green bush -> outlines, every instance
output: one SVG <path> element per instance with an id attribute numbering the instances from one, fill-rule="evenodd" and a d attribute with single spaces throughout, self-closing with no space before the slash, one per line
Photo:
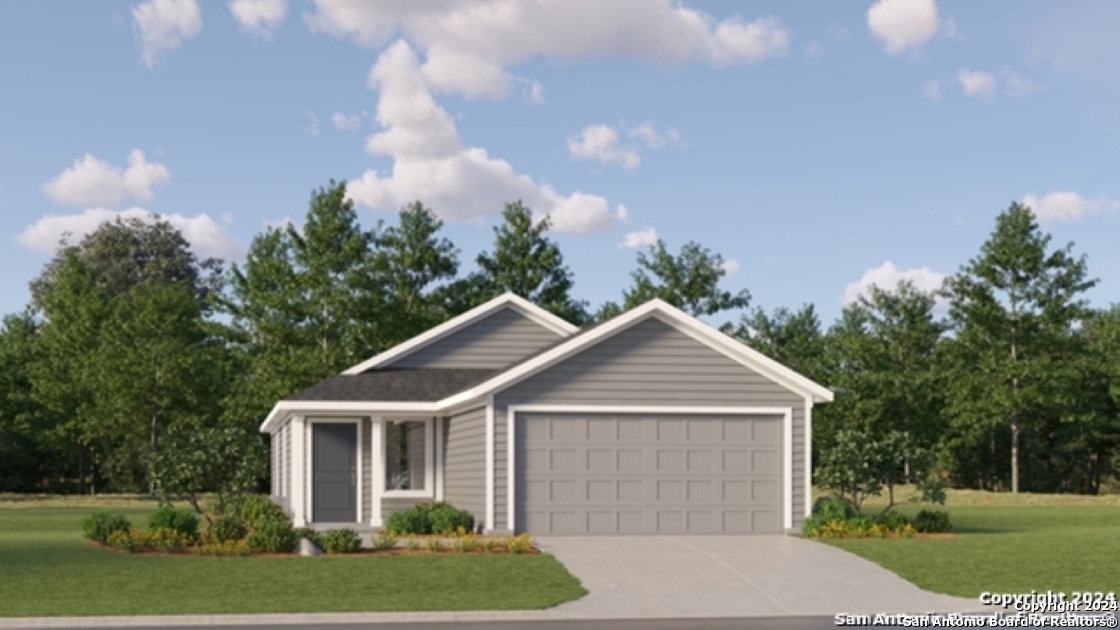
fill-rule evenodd
<path id="1" fill-rule="evenodd" d="M 206 542 L 202 544 L 194 546 L 191 550 L 196 555 L 222 556 L 248 556 L 251 550 L 248 544 L 245 540 L 236 540 L 222 543 L 214 542 Z"/>
<path id="2" fill-rule="evenodd" d="M 198 536 L 199 518 L 194 512 L 169 506 L 162 506 L 148 518 L 148 531 L 154 531 L 162 529 L 169 529 L 177 532 L 189 540 L 195 540 Z"/>
<path id="3" fill-rule="evenodd" d="M 352 553 L 358 551 L 361 546 L 361 541 L 357 533 L 353 529 L 344 528 L 328 530 L 321 535 L 323 551 L 330 554 L 343 553 Z"/>
<path id="4" fill-rule="evenodd" d="M 470 514 L 447 503 L 438 502 L 436 503 L 420 503 L 408 508 L 394 512 L 387 518 L 384 527 L 388 533 L 398 536 L 412 534 L 419 535 L 455 533 L 460 527 L 469 532 L 473 525 L 473 519 Z"/>
<path id="5" fill-rule="evenodd" d="M 431 533 L 444 535 L 455 532 L 461 528 L 468 532 L 472 531 L 473 519 L 469 513 L 445 503 L 436 503 L 429 512 L 430 529 Z"/>
<path id="6" fill-rule="evenodd" d="M 267 495 L 250 495 L 243 498 L 237 506 L 236 514 L 244 524 L 253 530 L 266 522 L 277 521 L 286 521 L 288 517 L 278 505 Z"/>
<path id="7" fill-rule="evenodd" d="M 102 543 L 107 543 L 110 535 L 116 532 L 129 532 L 132 528 L 131 524 L 124 515 L 104 512 L 97 512 L 83 519 L 81 526 L 86 538 Z"/>
<path id="8" fill-rule="evenodd" d="M 911 525 L 910 519 L 900 512 L 893 511 L 889 511 L 879 519 L 879 523 L 890 532 L 897 532 L 903 530 L 907 525 Z"/>
<path id="9" fill-rule="evenodd" d="M 914 518 L 912 524 L 916 531 L 922 533 L 941 533 L 950 532 L 952 527 L 948 512 L 937 510 L 922 510 Z"/>
<path id="10" fill-rule="evenodd" d="M 422 509 L 418 506 L 392 512 L 385 521 L 384 529 L 391 534 L 399 536 L 409 534 L 426 535 L 431 533 L 431 523 L 428 510 Z"/>
<path id="11" fill-rule="evenodd" d="M 252 551 L 258 553 L 288 553 L 294 550 L 298 543 L 298 539 L 289 522 L 285 521 L 274 521 L 263 523 L 251 532 L 248 537 L 249 546 Z"/>
<path id="12" fill-rule="evenodd" d="M 220 516 L 209 526 L 209 534 L 213 541 L 220 543 L 244 539 L 247 535 L 248 531 L 244 523 L 235 516 Z"/>
<path id="13" fill-rule="evenodd" d="M 826 521 L 844 521 L 856 517 L 856 510 L 850 501 L 843 497 L 836 495 L 831 495 L 818 498 L 813 505 L 812 512 L 812 516 L 821 516 Z"/>
<path id="14" fill-rule="evenodd" d="M 807 537 L 819 537 L 822 527 L 829 521 L 819 514 L 814 514 L 804 519 L 802 527 L 802 536 Z"/>
<path id="15" fill-rule="evenodd" d="M 145 532 L 129 529 L 125 530 L 116 530 L 109 533 L 105 541 L 105 545 L 130 553 L 135 553 L 147 546 L 148 536 Z"/>
<path id="16" fill-rule="evenodd" d="M 297 539 L 305 538 L 321 549 L 323 548 L 323 542 L 321 534 L 313 528 L 307 527 L 301 527 L 294 530 Z"/>

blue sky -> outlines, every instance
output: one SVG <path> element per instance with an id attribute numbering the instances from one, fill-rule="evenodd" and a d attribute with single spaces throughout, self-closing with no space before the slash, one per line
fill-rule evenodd
<path id="1" fill-rule="evenodd" d="M 1120 2 L 962 2 L 911 0 L 811 2 L 514 1 L 366 2 L 276 0 L 71 2 L 26 0 L 0 3 L 0 222 L 5 247 L 0 248 L 0 313 L 18 312 L 28 300 L 28 287 L 65 231 L 79 236 L 119 213 L 159 212 L 178 226 L 199 254 L 238 262 L 255 234 L 286 219 L 301 221 L 312 189 L 345 178 L 366 227 L 417 197 L 443 217 L 467 272 L 479 250 L 490 248 L 501 203 L 519 198 L 554 220 L 553 234 L 575 274 L 575 296 L 597 305 L 628 286 L 637 247 L 659 236 L 674 250 L 693 239 L 728 259 L 727 288 L 750 290 L 754 307 L 816 305 L 826 326 L 871 281 L 890 287 L 902 277 L 931 289 L 975 254 L 1011 201 L 1027 201 L 1058 246 L 1073 241 L 1100 283 L 1088 296 L 1096 306 L 1120 301 L 1120 121 L 1115 107 L 1120 91 Z"/>

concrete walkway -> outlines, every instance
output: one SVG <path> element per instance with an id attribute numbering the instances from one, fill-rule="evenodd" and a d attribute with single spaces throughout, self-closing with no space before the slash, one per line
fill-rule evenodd
<path id="1" fill-rule="evenodd" d="M 558 606 L 554 611 L 584 618 L 646 618 L 834 615 L 838 613 L 947 612 L 978 612 L 986 609 L 975 600 L 928 593 L 873 563 L 825 544 L 788 536 L 716 536 L 662 537 L 548 537 L 537 540 L 543 550 L 556 556 L 582 583 L 590 594 L 581 599 Z"/>

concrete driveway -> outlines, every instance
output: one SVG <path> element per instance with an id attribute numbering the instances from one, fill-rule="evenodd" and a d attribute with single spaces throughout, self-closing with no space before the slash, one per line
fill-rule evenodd
<path id="1" fill-rule="evenodd" d="M 541 549 L 556 556 L 583 584 L 590 595 L 555 608 L 554 612 L 589 618 L 793 616 L 875 613 L 973 612 L 984 610 L 977 600 L 958 598 L 926 592 L 873 563 L 825 544 L 788 536 L 744 536 L 620 537 L 541 537 L 537 541 Z"/>

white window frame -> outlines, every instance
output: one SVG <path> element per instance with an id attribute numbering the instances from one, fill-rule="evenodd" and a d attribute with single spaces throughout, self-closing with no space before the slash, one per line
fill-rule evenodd
<path id="1" fill-rule="evenodd" d="M 435 425 L 435 417 L 382 417 L 380 424 L 380 467 L 379 481 L 375 483 L 375 487 L 379 488 L 381 496 L 385 498 L 426 498 L 435 499 L 435 463 L 434 459 Z M 389 423 L 402 423 L 405 422 L 423 422 L 425 426 L 425 443 L 424 490 L 390 490 L 386 488 L 387 462 L 387 428 Z"/>
<path id="2" fill-rule="evenodd" d="M 516 532 L 516 438 L 516 417 L 518 413 L 590 413 L 664 415 L 668 414 L 753 415 L 781 416 L 783 420 L 783 526 L 788 532 L 793 526 L 793 495 L 792 491 L 793 443 L 793 409 L 789 407 L 711 407 L 689 406 L 621 406 L 599 405 L 509 405 L 506 410 L 507 420 L 507 517 L 506 528 L 511 532 Z M 496 485 L 492 480 L 494 463 L 491 459 L 488 480 L 487 494 L 491 502 L 496 495 Z M 492 434 L 492 420 L 487 432 Z M 489 514 L 493 524 L 493 513 Z"/>
<path id="3" fill-rule="evenodd" d="M 362 424 L 363 417 L 355 416 L 306 416 L 306 476 L 307 497 L 306 506 L 307 513 L 305 520 L 309 523 L 318 523 L 313 520 L 314 514 L 313 503 L 314 491 L 313 473 L 314 441 L 313 424 L 356 424 L 356 517 L 353 523 L 361 523 L 363 511 L 363 471 L 362 467 L 363 455 Z"/>

